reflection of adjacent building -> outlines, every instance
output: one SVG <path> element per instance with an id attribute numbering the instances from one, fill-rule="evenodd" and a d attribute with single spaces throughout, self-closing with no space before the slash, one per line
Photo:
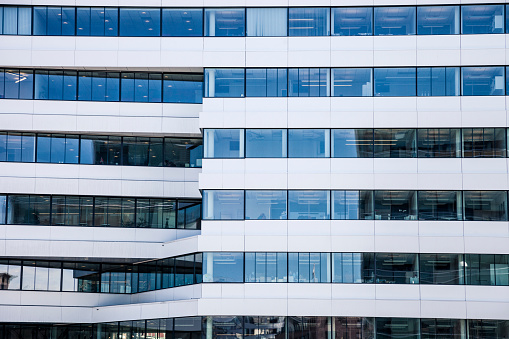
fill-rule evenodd
<path id="1" fill-rule="evenodd" d="M 0 290 L 5 290 L 9 288 L 9 283 L 12 277 L 12 276 L 7 273 L 3 272 L 1 273 L 0 274 Z"/>

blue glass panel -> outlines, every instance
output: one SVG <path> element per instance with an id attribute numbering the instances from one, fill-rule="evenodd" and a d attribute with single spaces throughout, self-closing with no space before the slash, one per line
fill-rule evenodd
<path id="1" fill-rule="evenodd" d="M 362 96 L 372 96 L 372 69 L 364 68 L 341 68 L 332 70 L 333 81 L 332 92 L 332 96 L 345 96 L 349 97 Z"/>
<path id="2" fill-rule="evenodd" d="M 76 9 L 76 27 L 77 25 L 76 35 L 81 36 L 87 36 L 91 35 L 91 8 L 89 7 L 80 8 L 82 7 Z"/>
<path id="3" fill-rule="evenodd" d="M 19 81 L 20 88 L 19 91 L 19 98 L 22 99 L 32 99 L 33 97 L 33 91 L 34 89 L 33 84 L 34 78 L 33 71 L 31 70 L 20 70 Z"/>
<path id="4" fill-rule="evenodd" d="M 31 35 L 32 21 L 32 8 L 30 7 L 18 7 L 18 30 L 17 34 L 20 35 Z M 1 25 L 1 19 L 0 21 L 0 27 Z M 0 35 L 1 33 L 1 27 L 0 29 Z"/>
<path id="5" fill-rule="evenodd" d="M 48 99 L 49 97 L 49 83 L 48 85 L 49 78 L 48 71 L 38 70 L 36 70 L 35 77 L 35 88 L 34 92 L 35 96 L 35 99 Z"/>
<path id="6" fill-rule="evenodd" d="M 287 130 L 279 129 L 246 129 L 246 157 L 255 158 L 281 158 L 287 156 Z"/>
<path id="7" fill-rule="evenodd" d="M 374 7 L 374 17 L 375 35 L 412 35 L 416 34 L 416 7 Z"/>
<path id="8" fill-rule="evenodd" d="M 61 71 L 49 71 L 49 99 L 52 100 L 62 100 L 63 92 L 63 72 Z"/>
<path id="9" fill-rule="evenodd" d="M 244 97 L 244 69 L 205 69 L 205 97 Z"/>
<path id="10" fill-rule="evenodd" d="M 329 191 L 288 191 L 289 209 L 289 220 L 306 219 L 329 219 L 330 209 L 330 198 Z"/>
<path id="11" fill-rule="evenodd" d="M 369 7 L 349 8 L 332 8 L 332 35 L 353 36 L 363 36 L 372 35 L 373 9 Z"/>
<path id="12" fill-rule="evenodd" d="M 118 12 L 119 12 L 118 8 L 106 8 L 105 11 L 105 26 L 104 24 L 105 30 L 105 36 L 118 36 Z"/>
<path id="13" fill-rule="evenodd" d="M 36 35 L 46 35 L 47 33 L 47 7 L 34 7 L 33 12 L 34 10 L 33 25 L 33 34 Z"/>
<path id="14" fill-rule="evenodd" d="M 62 10 L 62 35 L 68 36 L 72 36 L 75 35 L 75 8 L 73 7 L 63 7 Z"/>
<path id="15" fill-rule="evenodd" d="M 462 34 L 481 34 L 504 33 L 504 5 L 464 5 L 461 10 L 462 20 Z"/>
<path id="16" fill-rule="evenodd" d="M 3 34 L 8 35 L 15 35 L 17 34 L 18 22 L 18 7 L 10 6 L 8 7 L 4 7 L 3 31 Z"/>
<path id="17" fill-rule="evenodd" d="M 21 149 L 22 138 L 22 134 L 21 133 L 17 133 L 9 132 L 7 136 L 7 161 L 12 162 L 20 162 L 22 158 Z"/>
<path id="18" fill-rule="evenodd" d="M 35 134 L 27 133 L 23 133 L 22 140 L 22 146 L 21 144 L 22 150 L 22 157 L 21 161 L 24 162 L 34 162 L 35 160 Z"/>
<path id="19" fill-rule="evenodd" d="M 375 68 L 374 72 L 375 92 L 375 96 L 416 96 L 416 68 Z"/>
<path id="20" fill-rule="evenodd" d="M 120 36 L 160 36 L 160 18 L 161 10 L 159 9 L 141 8 L 120 8 Z"/>
<path id="21" fill-rule="evenodd" d="M 90 72 L 81 72 L 79 73 L 78 82 L 78 100 L 92 100 L 92 73 Z"/>
<path id="22" fill-rule="evenodd" d="M 7 159 L 7 132 L 0 132 L 0 161 L 6 161 Z"/>
<path id="23" fill-rule="evenodd" d="M 134 73 L 122 73 L 121 76 L 121 101 L 124 101 L 133 102 L 135 97 L 135 84 Z"/>
<path id="24" fill-rule="evenodd" d="M 431 68 L 417 68 L 417 96 L 450 96 L 459 95 L 459 67 L 435 67 Z"/>
<path id="25" fill-rule="evenodd" d="M 19 99 L 19 95 L 20 79 L 21 79 L 19 70 L 17 69 L 13 69 L 15 70 L 5 70 L 5 98 L 15 99 Z"/>
<path id="26" fill-rule="evenodd" d="M 372 129 L 339 129 L 335 130 L 332 130 L 332 136 L 333 140 L 332 144 L 332 157 L 343 158 L 368 158 L 373 157 L 373 151 L 374 135 Z"/>
<path id="27" fill-rule="evenodd" d="M 184 103 L 201 103 L 203 96 L 203 76 L 198 74 L 164 74 L 163 79 L 163 102 Z"/>
<path id="28" fill-rule="evenodd" d="M 244 155 L 244 130 L 236 129 L 207 129 L 204 133 L 204 143 L 205 147 L 204 158 L 242 158 Z"/>
<path id="29" fill-rule="evenodd" d="M 480 96 L 503 95 L 505 92 L 504 67 L 462 67 L 462 94 L 465 96 Z"/>
<path id="30" fill-rule="evenodd" d="M 3 29 L 4 13 L 4 7 L 2 6 L 0 6 L 0 35 L 3 34 Z"/>
<path id="31" fill-rule="evenodd" d="M 332 197 L 333 201 L 332 208 L 332 219 L 343 220 L 369 220 L 373 219 L 373 191 L 332 191 Z"/>
<path id="32" fill-rule="evenodd" d="M 58 36 L 62 35 L 62 8 L 60 7 L 47 7 L 47 35 Z"/>
<path id="33" fill-rule="evenodd" d="M 203 9 L 162 9 L 162 36 L 202 36 L 203 28 Z"/>
<path id="34" fill-rule="evenodd" d="M 330 8 L 289 8 L 289 36 L 326 36 L 330 35 L 329 23 L 330 13 Z"/>
<path id="35" fill-rule="evenodd" d="M 106 87 L 107 85 L 106 94 L 106 101 L 119 101 L 120 95 L 120 73 L 107 72 L 107 76 Z"/>
<path id="36" fill-rule="evenodd" d="M 5 71 L 2 69 L 0 69 L 0 98 L 4 98 L 4 93 L 5 85 L 4 87 L 5 77 Z"/>
<path id="37" fill-rule="evenodd" d="M 287 28 L 288 22 L 287 18 L 288 10 L 285 8 L 247 8 L 247 36 L 287 36 Z"/>
<path id="38" fill-rule="evenodd" d="M 135 96 L 134 101 L 139 102 L 148 102 L 149 100 L 148 94 L 149 90 L 149 85 L 148 74 L 139 73 L 135 73 L 135 81 L 134 85 L 135 91 Z"/>
<path id="39" fill-rule="evenodd" d="M 205 9 L 205 36 L 245 36 L 245 9 Z"/>
<path id="40" fill-rule="evenodd" d="M 91 79 L 92 83 L 91 82 L 92 95 L 91 100 L 94 101 L 106 101 L 106 96 L 107 82 L 106 73 L 104 72 L 93 72 L 92 75 Z"/>
<path id="41" fill-rule="evenodd" d="M 40 162 L 49 163 L 51 158 L 50 159 L 51 145 L 51 135 L 42 134 L 38 134 L 37 139 L 37 162 Z"/>
<path id="42" fill-rule="evenodd" d="M 162 74 L 149 74 L 148 95 L 148 101 L 151 102 L 162 102 Z"/>
<path id="43" fill-rule="evenodd" d="M 244 272 L 244 253 L 234 253 L 223 252 L 217 253 L 210 252 L 206 253 L 203 253 L 203 283 L 212 282 L 243 282 Z"/>
<path id="44" fill-rule="evenodd" d="M 77 72 L 73 71 L 64 71 L 63 84 L 63 100 L 76 100 L 77 82 Z"/>
<path id="45" fill-rule="evenodd" d="M 460 21 L 459 6 L 419 6 L 417 9 L 417 34 L 422 35 L 429 35 L 460 34 L 460 27 L 459 23 Z"/>
<path id="46" fill-rule="evenodd" d="M 240 190 L 205 190 L 203 193 L 203 220 L 244 220 L 244 191 Z"/>
<path id="47" fill-rule="evenodd" d="M 65 161 L 65 146 L 66 140 L 65 135 L 52 134 L 51 137 L 50 141 L 51 145 L 50 160 L 51 163 L 64 163 Z"/>
<path id="48" fill-rule="evenodd" d="M 65 141 L 64 162 L 68 164 L 77 164 L 79 159 L 79 136 L 77 135 L 67 135 Z"/>
<path id="49" fill-rule="evenodd" d="M 251 97 L 283 97 L 287 96 L 287 69 L 261 69 L 246 69 L 246 96 Z"/>
<path id="50" fill-rule="evenodd" d="M 325 158 L 330 156 L 330 130 L 326 129 L 290 129 L 288 132 L 288 154 L 290 158 Z"/>
<path id="51" fill-rule="evenodd" d="M 287 219 L 287 191 L 273 191 L 263 190 L 261 191 L 249 190 L 245 192 L 246 206 L 245 219 L 256 219 L 260 220 L 269 219 Z"/>
<path id="52" fill-rule="evenodd" d="M 329 84 L 329 77 L 330 69 L 321 68 L 301 68 L 297 69 L 288 69 L 289 85 L 289 96 L 312 97 L 328 96 L 330 87 Z"/>

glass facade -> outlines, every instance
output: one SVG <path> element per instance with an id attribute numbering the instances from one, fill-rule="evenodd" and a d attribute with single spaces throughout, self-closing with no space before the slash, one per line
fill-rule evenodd
<path id="1" fill-rule="evenodd" d="M 199 229 L 201 217 L 201 201 L 191 199 L 157 199 L 118 197 L 67 196 L 49 195 L 10 195 L 0 195 L 0 217 L 3 217 L 0 224 L 31 225 L 83 226 L 118 227 L 138 228 L 183 229 Z"/>

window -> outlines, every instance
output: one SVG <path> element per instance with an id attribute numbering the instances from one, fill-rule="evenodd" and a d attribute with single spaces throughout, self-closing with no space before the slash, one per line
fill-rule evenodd
<path id="1" fill-rule="evenodd" d="M 287 97 L 287 69 L 266 69 L 262 68 L 260 69 L 246 69 L 246 97 Z"/>
<path id="2" fill-rule="evenodd" d="M 313 219 L 320 220 L 325 220 L 330 218 L 330 198 L 329 191 L 314 191 L 309 190 L 305 191 L 288 191 L 289 211 L 289 220 L 309 220 Z"/>
<path id="3" fill-rule="evenodd" d="M 17 162 L 35 162 L 35 134 L 29 133 L 5 132 L 1 133 L 0 131 L 0 161 Z"/>
<path id="4" fill-rule="evenodd" d="M 287 219 L 287 191 L 272 191 L 266 190 L 256 191 L 250 190 L 245 192 L 246 206 L 245 219 Z"/>
<path id="5" fill-rule="evenodd" d="M 416 129 L 374 129 L 374 158 L 411 158 L 417 156 L 416 143 Z"/>
<path id="6" fill-rule="evenodd" d="M 119 101 L 120 95 L 120 73 L 110 72 L 79 72 L 79 87 L 78 100 L 107 101 Z"/>
<path id="7" fill-rule="evenodd" d="M 499 254 L 495 255 L 491 254 L 465 254 L 466 280 L 466 285 L 490 285 L 509 286 L 509 256 Z"/>
<path id="8" fill-rule="evenodd" d="M 374 191 L 374 202 L 375 208 L 374 212 L 375 216 L 375 220 L 417 220 L 417 195 L 415 191 Z"/>
<path id="9" fill-rule="evenodd" d="M 81 36 L 118 36 L 118 8 L 100 7 L 76 7 L 77 23 L 77 28 L 76 35 Z"/>
<path id="10" fill-rule="evenodd" d="M 373 191 L 332 191 L 332 219 L 339 220 L 373 220 Z"/>
<path id="11" fill-rule="evenodd" d="M 6 214 L 7 210 L 6 207 L 7 197 L 4 195 L 0 195 L 0 224 L 5 224 L 6 222 Z M 1 287 L 0 289 L 2 289 Z"/>
<path id="12" fill-rule="evenodd" d="M 120 8 L 120 36 L 160 36 L 160 20 L 161 10 L 159 9 L 143 8 Z"/>
<path id="13" fill-rule="evenodd" d="M 75 13 L 76 11 L 74 7 L 34 7 L 33 35 L 65 36 L 70 36 L 75 35 Z"/>
<path id="14" fill-rule="evenodd" d="M 460 67 L 433 67 L 431 68 L 417 68 L 417 96 L 458 96 L 460 92 Z"/>
<path id="15" fill-rule="evenodd" d="M 182 36 L 203 36 L 203 9 L 170 9 L 162 8 L 162 36 L 173 36 L 177 37 Z"/>
<path id="16" fill-rule="evenodd" d="M 461 192 L 455 191 L 418 191 L 418 198 L 419 220 L 462 220 Z"/>
<path id="17" fill-rule="evenodd" d="M 464 320 L 458 319 L 421 319 L 421 338 L 448 338 L 462 338 L 466 337 Z"/>
<path id="18" fill-rule="evenodd" d="M 0 34 L 11 35 L 31 35 L 31 29 L 32 7 L 27 7 L 4 6 L 6 7 L 0 7 Z"/>
<path id="19" fill-rule="evenodd" d="M 48 134 L 37 134 L 37 162 L 54 163 L 66 163 L 77 164 L 79 159 L 79 135 Z"/>
<path id="20" fill-rule="evenodd" d="M 374 280 L 374 257 L 373 253 L 332 253 L 332 283 L 372 283 Z"/>
<path id="21" fill-rule="evenodd" d="M 227 9 L 223 8 L 221 9 L 205 9 L 205 36 L 216 36 L 220 37 L 231 36 L 238 36 L 240 37 L 245 36 L 245 9 Z"/>
<path id="22" fill-rule="evenodd" d="M 464 263 L 462 254 L 420 254 L 420 284 L 436 284 L 459 285 L 464 285 Z"/>
<path id="23" fill-rule="evenodd" d="M 223 252 L 217 253 L 210 252 L 206 253 L 203 253 L 203 282 L 243 282 L 244 274 L 244 265 L 243 261 L 244 257 L 244 253 L 233 253 Z"/>
<path id="24" fill-rule="evenodd" d="M 287 129 L 246 129 L 246 158 L 283 158 L 287 157 Z"/>
<path id="25" fill-rule="evenodd" d="M 374 68 L 374 88 L 375 96 L 416 96 L 416 68 Z"/>
<path id="26" fill-rule="evenodd" d="M 36 225 L 50 225 L 50 196 L 22 195 L 8 195 L 7 224 Z"/>
<path id="27" fill-rule="evenodd" d="M 332 8 L 332 35 L 353 36 L 369 36 L 373 34 L 372 28 L 373 14 L 373 9 L 368 7 L 350 7 L 346 8 Z"/>
<path id="28" fill-rule="evenodd" d="M 441 35 L 460 34 L 460 24 L 459 6 L 419 6 L 417 9 L 417 34 L 422 35 Z"/>
<path id="29" fill-rule="evenodd" d="M 362 317 L 334 317 L 335 327 L 335 338 L 374 338 L 374 329 L 375 327 L 374 322 L 374 318 Z"/>
<path id="30" fill-rule="evenodd" d="M 236 129 L 207 129 L 204 133 L 204 142 L 206 146 L 204 152 L 204 158 L 240 158 L 244 157 L 244 130 Z"/>
<path id="31" fill-rule="evenodd" d="M 95 164 L 120 165 L 122 152 L 121 147 L 121 137 L 107 136 L 81 136 L 81 145 L 80 149 L 81 153 L 80 160 L 80 164 Z"/>
<path id="32" fill-rule="evenodd" d="M 463 157 L 468 158 L 479 158 L 483 157 L 490 158 L 500 158 L 506 157 L 506 136 L 505 129 L 499 128 L 466 128 L 462 130 L 463 140 Z"/>
<path id="33" fill-rule="evenodd" d="M 245 275 L 244 282 L 287 282 L 287 253 L 266 253 L 262 252 L 254 253 L 245 252 Z"/>
<path id="34" fill-rule="evenodd" d="M 419 284 L 419 266 L 417 254 L 391 253 L 375 253 L 375 269 L 376 283 L 405 284 Z"/>
<path id="35" fill-rule="evenodd" d="M 203 192 L 203 220 L 244 220 L 244 191 L 238 190 L 207 190 Z"/>
<path id="36" fill-rule="evenodd" d="M 191 139 L 169 138 L 164 138 L 164 167 L 202 167 L 203 147 L 203 139 Z"/>
<path id="37" fill-rule="evenodd" d="M 507 193 L 504 191 L 465 191 L 463 194 L 464 198 L 465 220 L 484 221 L 507 221 Z"/>
<path id="38" fill-rule="evenodd" d="M 461 157 L 461 131 L 458 129 L 418 129 L 418 157 L 423 158 L 456 158 Z"/>
<path id="39" fill-rule="evenodd" d="M 293 283 L 326 283 L 331 281 L 329 269 L 330 265 L 330 253 L 288 253 L 288 282 Z"/>
<path id="40" fill-rule="evenodd" d="M 420 338 L 420 320 L 417 318 L 375 318 L 376 326 L 376 338 Z"/>
<path id="41" fill-rule="evenodd" d="M 462 72 L 463 96 L 480 96 L 503 95 L 505 92 L 504 67 L 463 67 Z"/>
<path id="42" fill-rule="evenodd" d="M 203 74 L 163 74 L 163 102 L 170 103 L 202 103 L 203 91 Z"/>
<path id="43" fill-rule="evenodd" d="M 479 34 L 504 33 L 504 5 L 466 5 L 462 7 L 462 34 Z"/>
<path id="44" fill-rule="evenodd" d="M 340 68 L 338 69 L 332 69 L 332 91 L 331 96 L 339 97 L 340 96 L 348 97 L 371 96 L 373 95 L 372 84 L 373 86 L 373 70 L 365 68 Z"/>
<path id="45" fill-rule="evenodd" d="M 375 35 L 412 35 L 416 34 L 416 7 L 374 7 L 374 17 Z"/>
<path id="46" fill-rule="evenodd" d="M 33 70 L 6 69 L 4 76 L 4 98 L 11 99 L 33 99 Z"/>
<path id="47" fill-rule="evenodd" d="M 288 70 L 288 89 L 289 93 L 288 96 L 293 97 L 325 97 L 330 95 L 330 69 L 326 68 L 292 68 Z"/>
<path id="48" fill-rule="evenodd" d="M 332 130 L 332 135 L 333 139 L 332 144 L 332 157 L 339 158 L 369 158 L 373 157 L 373 129 L 338 129 L 336 130 Z"/>
<path id="49" fill-rule="evenodd" d="M 289 24 L 289 36 L 326 36 L 330 35 L 330 31 L 329 26 L 330 8 L 288 8 Z"/>
<path id="50" fill-rule="evenodd" d="M 330 156 L 330 130 L 326 129 L 290 129 L 288 132 L 288 154 L 290 158 L 326 158 Z"/>
<path id="51" fill-rule="evenodd" d="M 244 93 L 245 73 L 244 69 L 205 69 L 205 97 L 245 97 Z"/>
<path id="52" fill-rule="evenodd" d="M 288 8 L 247 8 L 247 36 L 287 36 L 288 12 Z"/>

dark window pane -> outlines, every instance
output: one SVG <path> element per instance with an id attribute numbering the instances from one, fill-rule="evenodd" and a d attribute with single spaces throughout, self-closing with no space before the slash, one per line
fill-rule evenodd
<path id="1" fill-rule="evenodd" d="M 49 134 L 38 134 L 37 137 L 37 162 L 44 162 L 49 163 L 51 160 L 51 135 Z"/>
<path id="2" fill-rule="evenodd" d="M 457 191 L 418 191 L 418 200 L 419 220 L 444 220 L 448 221 L 453 220 L 462 220 L 461 192 Z"/>
<path id="3" fill-rule="evenodd" d="M 160 36 L 160 9 L 142 8 L 120 8 L 120 36 Z"/>
<path id="4" fill-rule="evenodd" d="M 375 35 L 412 35 L 416 34 L 416 7 L 374 7 L 374 17 Z"/>
<path id="5" fill-rule="evenodd" d="M 124 101 L 131 102 L 135 101 L 135 78 L 134 80 L 135 74 L 133 73 L 121 73 L 121 101 Z"/>
<path id="6" fill-rule="evenodd" d="M 93 214 L 94 212 L 94 199 L 91 197 L 79 197 L 79 226 L 94 226 Z"/>
<path id="7" fill-rule="evenodd" d="M 84 7 L 82 8 L 77 8 L 76 11 L 76 27 L 77 25 L 76 35 L 81 36 L 87 36 L 91 35 L 91 8 L 89 7 Z M 93 13 L 95 14 L 98 13 L 96 8 Z M 103 16 L 102 19 L 104 20 Z"/>
<path id="8" fill-rule="evenodd" d="M 416 68 L 374 68 L 374 80 L 375 96 L 416 96 Z"/>
<path id="9" fill-rule="evenodd" d="M 7 139 L 8 137 L 7 132 L 0 132 L 0 161 L 7 161 L 7 156 L 8 152 L 7 145 Z"/>
<path id="10" fill-rule="evenodd" d="M 460 28 L 459 21 L 459 6 L 419 6 L 417 9 L 417 34 L 422 35 L 428 35 L 459 34 Z"/>
<path id="11" fill-rule="evenodd" d="M 33 12 L 34 10 L 33 25 L 33 34 L 36 35 L 46 35 L 47 33 L 47 20 L 48 22 L 47 13 L 47 7 L 34 7 Z M 4 34 L 8 34 L 6 33 L 5 32 L 5 25 L 4 27 Z M 5 8 L 6 10 L 9 8 Z"/>
<path id="12" fill-rule="evenodd" d="M 461 8 L 462 16 L 462 34 L 479 34 L 502 33 L 504 32 L 504 5 L 466 5 Z"/>
<path id="13" fill-rule="evenodd" d="M 418 258 L 417 254 L 406 254 L 400 253 L 396 254 L 388 253 L 375 253 L 376 263 L 376 274 L 375 272 L 376 279 L 376 283 L 419 284 L 419 273 Z"/>
<path id="14" fill-rule="evenodd" d="M 123 153 L 124 165 L 148 166 L 149 146 L 150 143 L 149 138 L 133 137 L 123 137 Z"/>
<path id="15" fill-rule="evenodd" d="M 465 220 L 484 221 L 507 221 L 507 192 L 503 191 L 463 191 L 465 215 Z"/>
<path id="16" fill-rule="evenodd" d="M 417 220 L 417 195 L 415 191 L 375 191 L 374 195 L 375 207 L 375 220 Z"/>
<path id="17" fill-rule="evenodd" d="M 417 156 L 416 143 L 416 129 L 374 129 L 374 158 L 411 158 Z"/>
<path id="18" fill-rule="evenodd" d="M 289 8 L 288 17 L 289 15 L 289 36 L 326 36 L 330 35 L 330 27 L 329 22 L 330 12 L 330 8 Z"/>
<path id="19" fill-rule="evenodd" d="M 73 71 L 64 71 L 63 82 L 63 100 L 76 100 L 77 82 L 77 72 Z"/>
<path id="20" fill-rule="evenodd" d="M 75 8 L 73 7 L 62 7 L 62 35 L 70 36 L 74 36 L 75 34 Z"/>
<path id="21" fill-rule="evenodd" d="M 464 338 L 466 337 L 465 328 L 464 324 L 465 320 L 457 319 L 421 319 L 421 339 L 431 339 L 440 338 L 449 339 Z"/>
<path id="22" fill-rule="evenodd" d="M 468 158 L 478 158 L 482 157 L 491 158 L 502 158 L 506 157 L 506 133 L 505 129 L 499 128 L 466 128 L 462 130 L 463 140 L 463 157 Z"/>
<path id="23" fill-rule="evenodd" d="M 461 133 L 459 129 L 418 129 L 418 156 L 422 158 L 452 158 L 461 157 Z"/>
<path id="24" fill-rule="evenodd" d="M 418 318 L 375 318 L 376 324 L 376 338 L 396 338 L 415 339 L 420 338 L 420 322 Z"/>
<path id="25" fill-rule="evenodd" d="M 332 219 L 341 220 L 369 220 L 373 219 L 373 191 L 332 191 L 332 197 L 333 201 L 332 208 Z"/>
<path id="26" fill-rule="evenodd" d="M 463 255 L 459 254 L 420 254 L 420 284 L 442 284 L 455 285 L 464 284 L 464 266 Z"/>
<path id="27" fill-rule="evenodd" d="M 162 9 L 162 36 L 202 36 L 203 26 L 203 9 Z"/>
<path id="28" fill-rule="evenodd" d="M 201 167 L 201 162 L 203 150 L 202 139 L 188 139 L 166 138 L 164 140 L 164 166 L 169 167 Z"/>
<path id="29" fill-rule="evenodd" d="M 162 102 L 162 74 L 158 73 L 154 74 L 149 74 L 148 77 L 149 81 L 148 82 L 148 102 Z"/>
<path id="30" fill-rule="evenodd" d="M 361 7 L 355 8 L 349 7 L 351 8 L 332 8 L 332 35 L 353 36 L 365 36 L 372 35 L 372 15 L 373 11 L 372 8 L 366 7 Z"/>
<path id="31" fill-rule="evenodd" d="M 337 130 L 332 130 L 332 135 L 333 139 L 332 146 L 332 157 L 341 158 L 369 158 L 373 157 L 373 129 L 339 129 Z"/>
<path id="32" fill-rule="evenodd" d="M 288 339 L 313 338 L 330 338 L 329 330 L 330 326 L 328 323 L 328 317 L 287 317 L 288 325 Z"/>
<path id="33" fill-rule="evenodd" d="M 205 36 L 245 36 L 245 9 L 226 9 L 205 9 Z"/>

